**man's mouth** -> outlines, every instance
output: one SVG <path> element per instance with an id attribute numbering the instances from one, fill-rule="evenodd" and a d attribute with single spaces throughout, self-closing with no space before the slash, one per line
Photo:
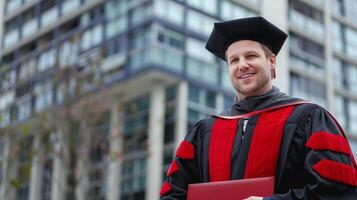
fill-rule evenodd
<path id="1" fill-rule="evenodd" d="M 244 74 L 238 77 L 239 79 L 243 79 L 248 78 L 254 75 L 256 73 L 246 73 L 248 74 Z"/>

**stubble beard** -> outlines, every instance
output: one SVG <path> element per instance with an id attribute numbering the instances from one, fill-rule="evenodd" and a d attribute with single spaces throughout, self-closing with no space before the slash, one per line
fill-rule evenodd
<path id="1" fill-rule="evenodd" d="M 239 94 L 241 94 L 247 97 L 260 95 L 260 94 L 265 86 L 268 84 L 269 80 L 267 77 L 262 80 L 263 79 L 258 79 L 254 80 L 254 83 L 249 83 L 251 84 L 255 84 L 252 86 L 248 85 L 250 86 L 248 88 L 238 83 L 233 85 L 235 89 Z"/>

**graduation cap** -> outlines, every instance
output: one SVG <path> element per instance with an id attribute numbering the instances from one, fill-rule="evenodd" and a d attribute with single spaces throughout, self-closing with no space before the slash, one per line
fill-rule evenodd
<path id="1" fill-rule="evenodd" d="M 206 49 L 221 59 L 225 61 L 225 53 L 229 46 L 233 43 L 240 40 L 251 40 L 256 41 L 267 46 L 273 53 L 277 55 L 284 43 L 287 37 L 287 34 L 277 27 L 262 17 L 251 17 L 247 18 L 244 18 L 222 22 L 218 22 L 214 24 L 213 30 L 206 44 Z"/>

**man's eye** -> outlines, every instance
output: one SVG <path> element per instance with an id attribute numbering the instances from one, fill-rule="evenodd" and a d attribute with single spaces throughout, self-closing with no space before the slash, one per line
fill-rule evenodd
<path id="1" fill-rule="evenodd" d="M 237 62 L 239 60 L 236 58 L 232 59 L 230 62 L 231 64 Z"/>
<path id="2" fill-rule="evenodd" d="M 247 55 L 247 58 L 251 58 L 249 59 L 255 58 L 258 56 L 254 54 L 249 54 L 251 55 Z"/>

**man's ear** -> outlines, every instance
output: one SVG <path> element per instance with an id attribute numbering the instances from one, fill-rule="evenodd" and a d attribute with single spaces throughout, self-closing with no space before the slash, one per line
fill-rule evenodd
<path id="1" fill-rule="evenodd" d="M 271 54 L 270 58 L 269 59 L 270 66 L 271 70 L 271 78 L 274 79 L 276 78 L 276 69 L 275 71 L 276 63 L 276 56 L 275 54 Z"/>

